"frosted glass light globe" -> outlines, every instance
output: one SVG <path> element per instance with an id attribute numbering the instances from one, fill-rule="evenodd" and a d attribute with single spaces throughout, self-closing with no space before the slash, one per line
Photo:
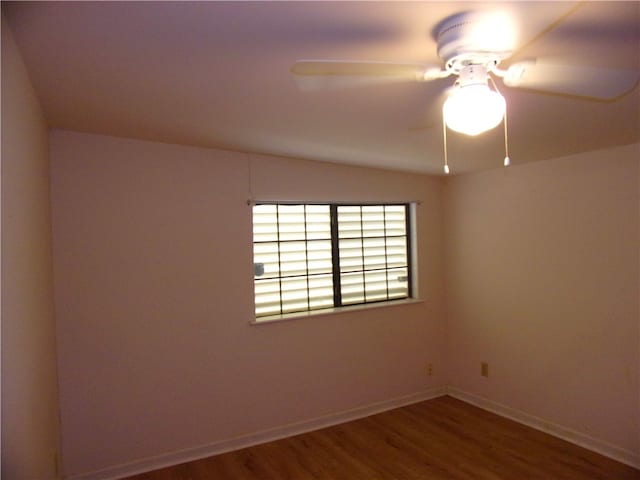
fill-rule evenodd
<path id="1" fill-rule="evenodd" d="M 498 93 L 489 89 L 488 85 L 479 83 L 459 87 L 448 97 L 443 106 L 443 114 L 446 125 L 452 130 L 469 135 L 474 136 L 496 127 L 503 119 L 506 107 L 505 99 Z"/>

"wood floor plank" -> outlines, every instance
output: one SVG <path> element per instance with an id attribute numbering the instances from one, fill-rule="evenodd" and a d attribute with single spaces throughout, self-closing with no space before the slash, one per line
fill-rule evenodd
<path id="1" fill-rule="evenodd" d="M 557 438 L 478 408 L 451 397 L 445 396 L 332 427 L 131 477 L 125 480 L 358 480 L 512 480 L 516 479 L 549 480 L 640 480 L 640 471 Z"/>

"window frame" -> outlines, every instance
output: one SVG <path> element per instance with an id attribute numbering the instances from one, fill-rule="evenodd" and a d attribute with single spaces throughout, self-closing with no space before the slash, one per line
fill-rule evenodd
<path id="1" fill-rule="evenodd" d="M 417 229 L 415 210 L 417 202 L 408 201 L 394 202 L 319 202 L 297 201 L 257 201 L 251 203 L 252 221 L 253 226 L 254 207 L 259 205 L 290 206 L 328 206 L 330 214 L 331 272 L 333 291 L 333 305 L 325 307 L 309 307 L 309 296 L 307 296 L 307 308 L 296 311 L 283 312 L 281 304 L 279 313 L 269 313 L 261 316 L 256 315 L 256 275 L 253 276 L 254 293 L 253 324 L 260 324 L 281 320 L 346 311 L 419 302 L 415 295 L 417 283 L 416 250 L 416 233 Z M 389 206 L 404 206 L 404 235 L 400 235 L 405 241 L 406 265 L 397 268 L 406 268 L 407 275 L 407 295 L 397 298 L 389 298 L 389 290 L 387 285 L 387 298 L 371 300 L 366 300 L 366 290 L 362 290 L 364 298 L 362 302 L 344 304 L 342 300 L 342 286 L 340 264 L 340 241 L 338 215 L 339 207 L 386 207 Z M 367 270 L 364 261 L 364 253 L 362 269 L 357 271 L 365 275 L 365 272 L 375 270 L 388 272 L 390 269 L 387 264 L 388 254 L 385 250 L 385 267 L 381 269 L 373 269 Z M 364 232 L 358 238 L 363 241 L 367 238 L 384 238 L 386 251 L 386 239 L 394 236 L 387 235 L 385 230 L 383 237 L 365 237 Z M 256 242 L 254 237 L 252 243 L 252 256 L 255 263 L 255 244 L 269 242 Z M 277 279 L 287 278 L 279 272 Z M 278 239 L 276 243 L 281 244 L 278 228 Z M 310 278 L 308 273 L 300 278 Z M 278 293 L 282 295 L 281 285 Z M 300 241 L 308 241 L 305 234 L 305 239 Z M 254 273 L 256 267 L 254 262 Z"/>

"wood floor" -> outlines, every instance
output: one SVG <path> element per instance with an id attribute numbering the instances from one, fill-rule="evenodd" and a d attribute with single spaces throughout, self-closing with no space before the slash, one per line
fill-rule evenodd
<path id="1" fill-rule="evenodd" d="M 132 477 L 128 480 L 200 480 L 219 479 L 248 480 L 305 480 L 309 479 L 354 480 L 471 479 L 475 480 L 566 479 L 640 479 L 640 471 L 551 436 L 449 397 L 445 396 L 340 425 Z"/>

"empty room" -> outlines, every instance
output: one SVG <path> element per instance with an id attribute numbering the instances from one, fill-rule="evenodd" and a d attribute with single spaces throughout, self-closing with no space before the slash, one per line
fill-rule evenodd
<path id="1" fill-rule="evenodd" d="M 189 2 L 2 2 L 1 94 L 2 406 L 2 478 L 7 480 L 400 479 L 640 479 L 640 2 Z"/>

